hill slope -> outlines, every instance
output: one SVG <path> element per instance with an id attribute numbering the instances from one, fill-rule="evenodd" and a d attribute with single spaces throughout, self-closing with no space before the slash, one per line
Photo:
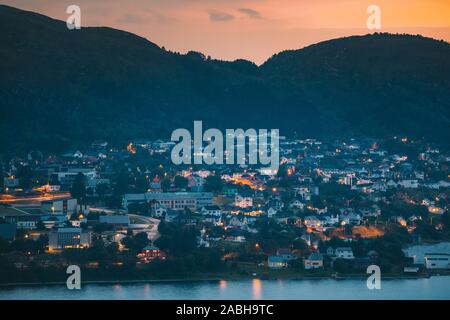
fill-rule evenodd
<path id="1" fill-rule="evenodd" d="M 283 52 L 274 56 L 260 67 L 243 60 L 227 62 L 205 58 L 202 54 L 193 52 L 183 55 L 166 51 L 145 39 L 129 33 L 109 28 L 83 28 L 77 31 L 68 31 L 64 23 L 41 15 L 0 5 L 0 108 L 2 115 L 0 122 L 0 144 L 4 150 L 39 148 L 58 150 L 73 144 L 104 138 L 119 142 L 136 137 L 168 137 L 173 129 L 180 127 L 191 128 L 193 120 L 203 120 L 208 127 L 229 128 L 281 128 L 282 135 L 296 131 L 303 135 L 331 136 L 348 135 L 368 135 L 382 136 L 394 133 L 421 135 L 446 142 L 450 134 L 450 44 L 417 36 L 389 35 L 372 35 L 332 40 L 299 50 Z"/>

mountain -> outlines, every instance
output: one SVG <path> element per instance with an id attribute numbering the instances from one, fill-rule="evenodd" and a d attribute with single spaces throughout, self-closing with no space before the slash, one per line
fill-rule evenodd
<path id="1" fill-rule="evenodd" d="M 191 128 L 194 120 L 203 120 L 205 127 L 230 128 L 280 128 L 281 134 L 297 133 L 304 136 L 330 137 L 371 135 L 382 136 L 401 133 L 420 136 L 447 143 L 450 135 L 450 47 L 448 43 L 418 36 L 379 34 L 343 38 L 324 42 L 298 50 L 281 52 L 259 67 L 249 61 L 239 60 L 232 62 L 215 60 L 195 51 L 184 54 L 170 52 L 145 39 L 123 31 L 101 27 L 92 27 L 69 31 L 64 22 L 38 14 L 0 5 L 0 108 L 2 115 L 0 122 L 0 143 L 2 150 L 28 150 L 38 148 L 55 151 L 101 138 L 120 143 L 136 137 L 169 137 L 173 129 L 181 127 Z"/>

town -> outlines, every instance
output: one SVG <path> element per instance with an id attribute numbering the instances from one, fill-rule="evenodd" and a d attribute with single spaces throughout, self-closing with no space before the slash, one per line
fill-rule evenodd
<path id="1" fill-rule="evenodd" d="M 1 155 L 0 164 L 0 276 L 1 283 L 59 281 L 65 279 L 65 267 L 74 264 L 79 265 L 88 280 L 205 279 L 220 279 L 254 277 L 265 278 L 344 277 L 364 274 L 369 265 L 379 265 L 384 276 L 403 277 L 420 277 L 450 272 L 450 252 L 426 252 L 423 262 L 407 250 L 409 246 L 450 241 L 449 197 L 450 193 L 450 152 L 430 142 L 399 136 L 382 139 L 364 138 L 332 141 L 279 137 L 280 167 L 276 173 L 268 175 L 265 168 L 256 164 L 175 165 L 171 160 L 172 141 L 135 139 L 122 146 L 114 146 L 105 141 L 95 141 L 89 146 L 61 154 L 33 151 L 25 155 Z"/>

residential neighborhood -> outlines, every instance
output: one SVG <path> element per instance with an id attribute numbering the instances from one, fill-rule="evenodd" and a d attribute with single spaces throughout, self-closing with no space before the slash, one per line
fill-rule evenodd
<path id="1" fill-rule="evenodd" d="M 171 142 L 162 140 L 151 141 L 136 139 L 121 147 L 109 145 L 107 141 L 95 141 L 84 149 L 57 154 L 34 151 L 25 156 L 5 155 L 1 156 L 0 235 L 0 260 L 3 270 L 14 270 L 8 276 L 2 272 L 1 282 L 37 269 L 51 279 L 50 270 L 76 263 L 92 271 L 92 277 L 151 277 L 162 278 L 210 276 L 257 277 L 294 277 L 363 274 L 369 265 L 379 265 L 384 273 L 398 276 L 431 274 L 435 272 L 450 272 L 450 252 L 429 252 L 420 263 L 405 251 L 409 246 L 450 241 L 449 197 L 450 193 L 450 154 L 429 142 L 394 136 L 384 140 L 365 139 L 342 141 L 326 141 L 282 137 L 280 144 L 280 168 L 276 174 L 267 175 L 259 165 L 173 165 L 170 158 Z"/>

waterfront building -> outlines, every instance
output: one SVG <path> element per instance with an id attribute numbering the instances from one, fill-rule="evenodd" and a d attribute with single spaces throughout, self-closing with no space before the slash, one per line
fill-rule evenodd
<path id="1" fill-rule="evenodd" d="M 424 255 L 425 267 L 428 269 L 450 269 L 450 254 L 446 253 L 428 253 Z"/>
<path id="2" fill-rule="evenodd" d="M 306 270 L 314 269 L 318 269 L 323 268 L 323 255 L 317 252 L 314 252 L 310 254 L 309 257 L 304 259 L 304 266 Z"/>
<path id="3" fill-rule="evenodd" d="M 49 232 L 49 252 L 56 251 L 65 249 L 78 248 L 86 248 L 91 246 L 92 238 L 91 231 L 86 231 L 79 228 L 57 228 L 59 229 Z"/>

